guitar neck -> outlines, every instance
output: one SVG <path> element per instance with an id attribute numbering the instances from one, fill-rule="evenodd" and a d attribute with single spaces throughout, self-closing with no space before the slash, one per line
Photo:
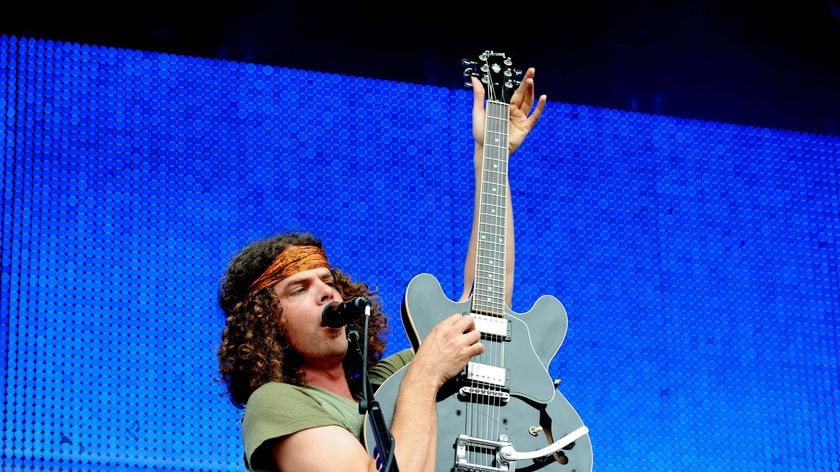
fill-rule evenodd
<path id="1" fill-rule="evenodd" d="M 473 311 L 488 315 L 504 316 L 505 302 L 507 225 L 508 169 L 509 148 L 508 144 L 509 122 L 509 104 L 488 99 L 486 109 L 484 149 L 479 190 L 479 202 L 480 208 L 478 225 L 475 284 L 472 302 Z"/>

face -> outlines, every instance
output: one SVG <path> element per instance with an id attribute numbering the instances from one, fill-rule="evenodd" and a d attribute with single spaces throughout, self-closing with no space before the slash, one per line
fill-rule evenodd
<path id="1" fill-rule="evenodd" d="M 343 328 L 338 329 L 321 327 L 322 312 L 325 306 L 333 301 L 343 301 L 335 285 L 331 272 L 326 268 L 316 268 L 297 273 L 276 284 L 273 289 L 280 300 L 283 311 L 281 322 L 293 346 L 303 355 L 305 364 L 313 363 L 323 360 L 342 361 L 347 349 L 347 339 Z"/>

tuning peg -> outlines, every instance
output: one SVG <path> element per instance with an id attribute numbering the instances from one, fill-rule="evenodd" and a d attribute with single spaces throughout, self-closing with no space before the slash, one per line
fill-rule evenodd
<path id="1" fill-rule="evenodd" d="M 465 67 L 463 73 L 464 81 L 465 79 L 464 85 L 468 88 L 472 88 L 472 84 L 471 77 L 478 77 L 477 67 L 478 63 L 472 60 L 464 58 L 460 61 Z"/>
<path id="2" fill-rule="evenodd" d="M 471 77 L 477 76 L 477 73 L 472 69 L 468 68 L 464 70 L 463 75 L 465 81 L 464 84 L 466 87 L 471 88 L 472 86 Z"/>

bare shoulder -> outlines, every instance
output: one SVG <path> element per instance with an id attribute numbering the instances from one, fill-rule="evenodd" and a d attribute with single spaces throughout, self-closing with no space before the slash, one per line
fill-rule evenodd
<path id="1" fill-rule="evenodd" d="M 283 471 L 295 471 L 302 470 L 315 472 L 322 471 L 336 471 L 338 466 L 343 471 L 369 471 L 373 461 L 358 439 L 345 429 L 338 426 L 323 426 L 302 430 L 278 440 L 274 446 L 272 455 L 278 468 Z"/>

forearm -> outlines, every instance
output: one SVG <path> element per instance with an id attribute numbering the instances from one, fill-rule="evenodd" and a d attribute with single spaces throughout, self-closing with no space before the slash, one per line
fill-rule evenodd
<path id="1" fill-rule="evenodd" d="M 395 454 L 398 466 L 401 472 L 416 472 L 427 471 L 431 472 L 435 471 L 437 426 L 436 397 L 439 386 L 432 380 L 435 376 L 422 372 L 422 365 L 410 366 L 400 387 L 400 391 L 391 428 L 395 443 Z"/>
<path id="2" fill-rule="evenodd" d="M 464 272 L 463 279 L 464 283 L 462 295 L 460 301 L 466 300 L 472 292 L 475 277 L 478 227 L 480 214 L 480 200 L 481 184 L 483 168 L 483 147 L 477 143 L 474 147 L 474 200 L 471 230 L 464 267 Z"/>
<path id="3" fill-rule="evenodd" d="M 483 168 L 483 146 L 476 143 L 474 153 L 474 193 L 473 220 L 464 269 L 464 287 L 460 301 L 466 300 L 472 292 L 475 277 L 477 250 L 477 241 L 479 229 L 481 187 Z M 515 244 L 512 197 L 509 179 L 506 183 L 506 238 L 505 257 L 506 261 L 505 282 L 505 303 L 510 307 L 512 303 L 512 297 L 514 277 L 515 257 Z"/>
<path id="4" fill-rule="evenodd" d="M 437 392 L 445 382 L 459 374 L 473 357 L 484 352 L 480 332 L 476 330 L 473 317 L 455 313 L 437 324 L 426 336 L 409 365 L 401 384 L 391 429 L 395 442 L 395 453 L 399 468 L 404 472 L 434 472 L 436 459 L 437 427 Z"/>

